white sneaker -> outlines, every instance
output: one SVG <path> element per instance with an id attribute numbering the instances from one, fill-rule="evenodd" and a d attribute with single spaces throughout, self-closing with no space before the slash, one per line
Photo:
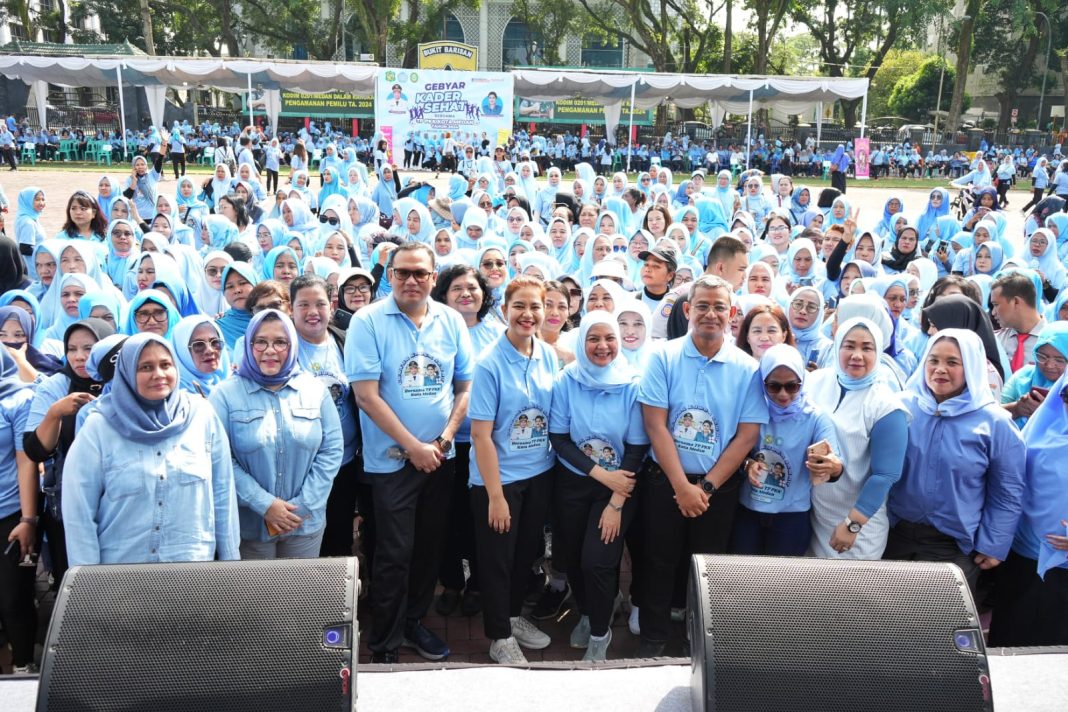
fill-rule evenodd
<path id="1" fill-rule="evenodd" d="M 597 640 L 590 636 L 587 650 L 582 660 L 586 662 L 605 662 L 607 658 L 607 650 L 612 638 L 612 633 L 610 628 L 607 634 L 602 640 Z"/>
<path id="2" fill-rule="evenodd" d="M 549 636 L 524 617 L 520 616 L 510 618 L 512 637 L 519 645 L 527 649 L 538 650 L 544 649 L 550 645 L 551 641 Z"/>
<path id="3" fill-rule="evenodd" d="M 571 633 L 570 638 L 570 647 L 577 649 L 581 649 L 585 648 L 589 645 L 591 630 L 590 624 L 588 616 L 582 615 Z"/>
<path id="4" fill-rule="evenodd" d="M 511 637 L 504 639 L 500 639 L 492 641 L 489 652 L 489 655 L 494 662 L 504 665 L 523 665 L 527 664 L 526 658 L 521 650 L 515 637 Z"/>
<path id="5" fill-rule="evenodd" d="M 35 663 L 30 663 L 23 666 L 13 666 L 13 675 L 35 675 L 40 673 L 39 668 Z"/>
<path id="6" fill-rule="evenodd" d="M 639 615 L 639 607 L 632 605 L 628 620 L 628 626 L 631 633 L 636 636 L 640 636 Z"/>

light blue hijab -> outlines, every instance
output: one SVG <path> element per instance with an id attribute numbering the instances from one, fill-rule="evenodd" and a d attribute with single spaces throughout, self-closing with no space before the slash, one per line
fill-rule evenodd
<path id="1" fill-rule="evenodd" d="M 575 361 L 564 368 L 562 377 L 572 379 L 587 389 L 609 392 L 618 391 L 637 381 L 638 375 L 631 366 L 622 352 L 619 328 L 615 315 L 599 310 L 584 315 L 581 320 L 575 350 Z M 605 325 L 610 327 L 620 347 L 620 351 L 610 364 L 600 367 L 593 364 L 586 355 L 584 346 L 589 330 L 596 325 Z"/>

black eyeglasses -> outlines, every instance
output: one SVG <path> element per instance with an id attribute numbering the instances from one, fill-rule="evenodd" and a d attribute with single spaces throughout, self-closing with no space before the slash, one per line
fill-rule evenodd
<path id="1" fill-rule="evenodd" d="M 168 321 L 168 312 L 162 309 L 160 310 L 137 310 L 134 315 L 136 322 L 141 325 L 145 325 L 151 321 L 162 323 Z"/>
<path id="2" fill-rule="evenodd" d="M 485 269 L 499 269 L 505 267 L 506 262 L 502 260 L 488 260 L 481 262 L 481 267 Z"/>
<path id="3" fill-rule="evenodd" d="M 262 338 L 253 340 L 252 344 L 253 350 L 261 353 L 266 351 L 269 347 L 273 348 L 276 352 L 286 352 L 290 349 L 290 344 L 288 340 L 282 339 L 269 340 Z"/>
<path id="4" fill-rule="evenodd" d="M 425 283 L 431 278 L 432 272 L 425 270 L 412 270 L 397 268 L 393 268 L 392 271 L 394 277 L 402 282 L 406 282 L 410 279 L 414 279 L 418 283 Z"/>
<path id="5" fill-rule="evenodd" d="M 371 285 L 363 284 L 356 285 L 346 285 L 341 292 L 346 296 L 352 296 L 358 293 L 369 294 L 371 290 Z"/>
<path id="6" fill-rule="evenodd" d="M 568 288 L 568 294 L 572 297 L 582 297 L 583 293 L 582 289 L 578 288 Z"/>
<path id="7" fill-rule="evenodd" d="M 796 381 L 784 383 L 781 383 L 773 381 L 766 381 L 765 386 L 768 393 L 775 396 L 784 390 L 789 395 L 794 395 L 798 393 L 801 388 L 802 384 Z"/>
<path id="8" fill-rule="evenodd" d="M 323 215 L 319 215 L 319 222 L 325 224 L 329 223 L 332 226 L 339 226 L 340 222 L 339 218 L 335 217 L 330 217 Z"/>

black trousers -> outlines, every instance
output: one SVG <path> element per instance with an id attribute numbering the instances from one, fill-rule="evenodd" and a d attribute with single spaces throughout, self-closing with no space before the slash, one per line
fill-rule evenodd
<path id="1" fill-rule="evenodd" d="M 12 170 L 17 169 L 17 163 L 14 149 L 10 147 L 4 147 L 0 148 L 0 154 L 2 154 L 3 160 L 6 161 Z"/>
<path id="2" fill-rule="evenodd" d="M 988 646 L 993 647 L 1053 646 L 1068 645 L 1068 617 L 1064 614 L 1068 607 L 1068 569 L 1059 567 L 1047 570 L 1044 580 L 1037 575 L 1037 560 L 1024 557 L 1012 551 L 1005 562 L 995 569 L 997 580 Z"/>
<path id="3" fill-rule="evenodd" d="M 265 169 L 267 178 L 266 181 L 266 192 L 271 193 L 278 190 L 279 180 L 278 170 L 269 169 Z"/>
<path id="4" fill-rule="evenodd" d="M 846 192 L 846 177 L 845 172 L 838 170 L 840 171 L 831 171 L 830 175 L 832 187 L 837 189 L 844 195 Z"/>
<path id="5" fill-rule="evenodd" d="M 639 619 L 642 638 L 650 641 L 665 642 L 670 638 L 670 615 L 678 565 L 694 554 L 726 554 L 738 500 L 740 477 L 734 475 L 711 497 L 708 509 L 701 516 L 693 518 L 683 517 L 674 499 L 674 491 L 669 480 L 657 464 L 650 459 L 641 475 L 647 479 L 643 493 L 642 517 L 645 530 L 645 564 L 643 573 L 644 589 L 641 600 Z"/>
<path id="6" fill-rule="evenodd" d="M 441 561 L 439 576 L 440 582 L 445 588 L 460 591 L 466 588 L 471 591 L 479 591 L 478 570 L 478 558 L 476 553 L 474 521 L 471 508 L 471 499 L 468 485 L 471 447 L 471 443 L 456 443 L 455 467 L 456 471 L 448 504 L 450 511 L 449 519 L 450 523 L 445 551 Z M 465 582 L 463 564 L 465 558 L 469 564 L 470 576 Z"/>
<path id="7" fill-rule="evenodd" d="M 176 179 L 186 174 L 186 153 L 171 152 L 170 156 L 173 168 L 174 176 Z"/>
<path id="8" fill-rule="evenodd" d="M 54 582 L 53 589 L 58 590 L 63 577 L 68 568 L 68 559 L 64 525 L 62 521 L 53 516 L 49 507 L 43 507 L 40 516 L 38 527 L 38 551 L 42 550 L 43 539 L 46 534 Z"/>
<path id="9" fill-rule="evenodd" d="M 578 475 L 558 464 L 555 473 L 554 493 L 555 525 L 553 545 L 554 565 L 559 561 L 563 563 L 563 569 L 569 572 L 569 580 L 581 613 L 590 617 L 591 635 L 602 636 L 608 633 L 618 586 L 619 569 L 626 532 L 637 511 L 637 503 L 633 496 L 625 501 L 622 512 L 620 532 L 612 542 L 604 544 L 599 527 L 600 518 L 613 494 L 611 490 L 591 477 Z"/>
<path id="10" fill-rule="evenodd" d="M 1000 207 L 1004 207 L 1008 205 L 1007 194 L 1011 186 L 1011 181 L 1003 180 L 999 182 L 997 189 L 998 198 Z"/>
<path id="11" fill-rule="evenodd" d="M 963 571 L 974 598 L 980 571 L 972 556 L 961 551 L 956 540 L 930 525 L 903 521 L 899 521 L 889 532 L 887 545 L 883 555 L 883 559 L 890 560 L 944 562 L 956 564 Z"/>
<path id="12" fill-rule="evenodd" d="M 12 649 L 12 665 L 23 666 L 32 663 L 37 629 L 37 612 L 34 605 L 34 595 L 35 567 L 20 567 L 8 556 L 0 555 L 0 621 Z M 11 515 L 0 519 L 0 546 L 6 549 L 9 544 L 8 537 L 20 520 L 21 512 L 17 511 Z"/>
<path id="13" fill-rule="evenodd" d="M 1032 199 L 1021 210 L 1025 212 L 1037 204 L 1043 199 L 1044 189 L 1040 188 L 1032 188 Z"/>
<path id="14" fill-rule="evenodd" d="M 363 473 L 362 457 L 358 455 L 341 467 L 333 481 L 325 511 L 326 523 L 319 556 L 328 557 L 353 556 L 354 527 L 357 493 L 357 478 Z"/>
<path id="15" fill-rule="evenodd" d="M 505 639 L 511 636 L 510 617 L 520 616 L 533 564 L 544 546 L 543 531 L 552 495 L 552 469 L 524 480 L 503 485 L 503 492 L 509 508 L 512 523 L 508 532 L 498 533 L 490 528 L 488 519 L 489 499 L 485 486 L 475 486 L 470 489 L 471 505 L 474 521 L 477 551 L 480 567 L 480 583 L 482 594 L 484 634 L 491 640 Z"/>
<path id="16" fill-rule="evenodd" d="M 374 652 L 394 651 L 402 644 L 405 624 L 418 622 L 427 612 L 432 601 L 443 543 L 448 526 L 448 509 L 441 504 L 447 500 L 454 474 L 454 461 L 448 460 L 432 473 L 422 473 L 409 463 L 395 473 L 370 475 L 374 505 L 376 546 L 372 570 L 371 604 L 372 618 L 368 647 Z"/>

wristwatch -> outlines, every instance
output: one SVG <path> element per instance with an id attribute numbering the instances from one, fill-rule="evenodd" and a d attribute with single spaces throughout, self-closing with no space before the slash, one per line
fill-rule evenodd
<path id="1" fill-rule="evenodd" d="M 452 441 L 440 436 L 435 439 L 435 441 L 439 446 L 443 454 L 447 454 L 451 452 L 453 447 Z"/>
<path id="2" fill-rule="evenodd" d="M 860 532 L 863 526 L 864 525 L 859 522 L 852 520 L 847 516 L 843 522 L 846 526 L 848 531 L 851 533 L 856 534 Z"/>
<path id="3" fill-rule="evenodd" d="M 703 491 L 707 494 L 711 495 L 715 493 L 717 488 L 710 480 L 705 477 L 700 480 L 699 484 Z"/>

